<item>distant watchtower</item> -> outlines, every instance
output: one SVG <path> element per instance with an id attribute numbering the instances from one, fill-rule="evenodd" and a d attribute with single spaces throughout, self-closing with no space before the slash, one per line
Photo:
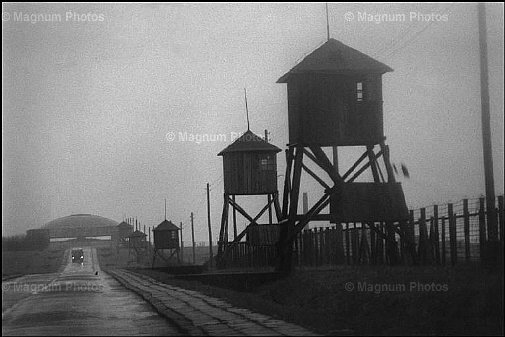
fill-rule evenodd
<path id="1" fill-rule="evenodd" d="M 382 75 L 393 70 L 390 67 L 334 39 L 329 40 L 314 51 L 279 79 L 277 83 L 287 83 L 289 138 L 286 169 L 279 250 L 281 259 L 280 268 L 286 270 L 290 268 L 291 246 L 294 238 L 310 220 L 326 220 L 338 224 L 345 222 L 360 222 L 375 230 L 375 222 L 386 222 L 390 224 L 386 234 L 390 243 L 389 250 L 391 262 L 395 259 L 395 229 L 391 222 L 405 220 L 408 216 L 404 195 L 400 184 L 396 183 L 389 157 L 389 150 L 385 143 L 383 128 L 383 118 Z M 301 174 L 303 170 L 323 186 L 325 193 L 306 214 L 297 214 Z M 366 149 L 362 156 L 345 172 L 340 173 L 338 165 L 338 146 L 364 146 Z M 307 157 L 328 175 L 334 186 L 329 185 L 303 162 L 303 156 Z M 366 183 L 354 183 L 355 179 L 369 167 L 372 171 L 374 182 Z M 328 157 L 323 148 L 331 146 L 333 154 L 333 163 Z M 386 178 L 380 167 L 378 159 L 383 156 Z M 330 214 L 318 214 L 329 204 Z M 376 154 L 373 148 L 379 144 L 379 150 Z"/>
<path id="2" fill-rule="evenodd" d="M 179 262 L 180 245 L 179 240 L 179 228 L 174 224 L 172 222 L 165 219 L 164 221 L 160 223 L 157 227 L 153 229 L 154 241 L 154 251 L 152 263 L 152 267 L 154 267 L 155 260 L 156 256 L 160 257 L 167 262 L 175 255 L 177 256 L 177 262 Z M 169 255 L 168 258 L 164 256 L 163 251 L 167 250 Z"/>
<path id="3" fill-rule="evenodd" d="M 277 165 L 276 154 L 282 150 L 253 133 L 249 129 L 244 134 L 233 143 L 220 152 L 218 155 L 223 157 L 224 197 L 224 202 L 219 240 L 218 255 L 218 259 L 223 256 L 225 250 L 228 245 L 228 217 L 229 205 L 233 206 L 233 219 L 234 239 L 231 244 L 237 243 L 255 226 L 259 226 L 257 221 L 263 214 L 273 203 L 278 217 L 280 217 L 280 206 L 278 200 L 277 175 Z M 236 202 L 234 197 L 238 195 L 265 195 L 269 198 L 266 205 L 254 219 L 241 207 Z M 237 211 L 249 221 L 249 225 L 239 234 L 237 234 L 235 210 Z M 270 221 L 269 225 L 273 225 Z"/>
<path id="4" fill-rule="evenodd" d="M 117 227 L 117 236 L 114 240 L 118 243 L 118 247 L 120 245 L 126 245 L 128 242 L 128 238 L 133 232 L 133 226 L 128 224 L 124 221 L 122 221 Z"/>
<path id="5" fill-rule="evenodd" d="M 142 258 L 147 256 L 148 248 L 148 244 L 146 240 L 147 235 L 139 230 L 136 230 L 130 234 L 128 237 L 129 256 L 133 254 L 135 262 L 140 263 Z M 132 260 L 128 263 L 133 262 Z"/>

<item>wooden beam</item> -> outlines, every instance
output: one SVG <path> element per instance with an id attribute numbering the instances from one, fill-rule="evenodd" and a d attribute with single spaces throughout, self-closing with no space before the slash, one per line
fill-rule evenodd
<path id="1" fill-rule="evenodd" d="M 377 167 L 377 162 L 376 162 L 373 150 L 374 146 L 373 145 L 369 145 L 368 147 L 367 145 L 367 151 L 369 159 L 371 163 L 371 167 L 372 173 L 374 180 L 374 182 L 378 183 L 381 181 L 380 180 Z"/>
<path id="2" fill-rule="evenodd" d="M 236 203 L 231 199 L 228 199 L 228 201 L 232 207 L 238 211 L 241 214 L 248 220 L 252 223 L 256 225 L 258 225 L 254 219 L 243 209 Z"/>
<path id="3" fill-rule="evenodd" d="M 298 205 L 299 191 L 303 157 L 304 152 L 302 147 L 298 147 L 295 149 L 292 185 L 291 183 L 292 189 L 289 196 L 290 197 L 289 204 L 289 212 L 287 221 L 281 226 L 278 247 L 279 262 L 277 267 L 277 271 L 290 272 L 292 268 L 292 263 L 291 259 L 292 253 L 290 236 L 294 228 Z"/>
<path id="4" fill-rule="evenodd" d="M 312 207 L 307 213 L 308 214 L 303 215 L 301 219 L 295 226 L 294 230 L 290 235 L 290 240 L 292 240 L 305 226 L 309 221 L 311 221 L 313 216 L 319 214 L 319 213 L 322 209 L 328 205 L 331 199 L 331 194 L 329 193 L 325 193 L 321 199 L 314 205 Z"/>
<path id="5" fill-rule="evenodd" d="M 370 161 L 369 161 L 354 174 L 347 182 L 352 182 L 357 178 L 370 166 L 372 162 Z M 383 153 L 383 151 L 381 150 L 374 156 L 376 161 Z"/>
<path id="6" fill-rule="evenodd" d="M 280 221 L 282 217 L 282 211 L 279 202 L 279 193 L 277 192 L 275 192 L 273 196 L 274 201 L 274 207 L 276 215 L 278 221 Z"/>
<path id="7" fill-rule="evenodd" d="M 294 149 L 291 147 L 285 151 L 286 157 L 286 164 L 287 162 L 285 176 L 283 199 L 282 214 L 282 219 L 286 219 L 288 215 L 289 199 L 291 191 L 291 173 L 293 158 L 293 153 Z"/>
<path id="8" fill-rule="evenodd" d="M 237 236 L 237 230 L 236 215 L 236 211 L 233 207 L 232 214 L 233 225 L 234 235 L 234 240 Z M 234 203 L 235 201 L 235 195 L 232 195 L 232 199 Z"/>
<path id="9" fill-rule="evenodd" d="M 228 225 L 228 213 L 229 205 L 228 201 L 229 197 L 225 192 L 224 197 L 224 201 L 222 214 L 220 231 L 218 245 L 218 256 L 220 257 L 222 254 L 224 250 L 224 246 L 228 240 L 227 239 L 227 232 L 226 228 Z"/>
<path id="10" fill-rule="evenodd" d="M 321 147 L 314 146 L 310 146 L 309 148 L 317 159 L 318 160 L 314 162 L 318 165 L 329 175 L 335 184 L 338 184 L 344 181 L 342 178 L 335 170 L 332 163 L 324 152 Z"/>
<path id="11" fill-rule="evenodd" d="M 342 176 L 342 179 L 345 180 L 359 165 L 367 156 L 368 155 L 368 151 L 365 151 L 360 157 L 353 165 L 350 169 L 348 169 L 346 173 Z"/>
<path id="12" fill-rule="evenodd" d="M 394 182 L 396 181 L 393 170 L 391 165 L 390 160 L 389 146 L 385 145 L 386 144 L 383 140 L 380 144 L 381 149 L 384 154 L 383 156 L 384 162 L 385 165 L 388 178 L 388 182 Z"/>
<path id="13" fill-rule="evenodd" d="M 330 188 L 322 179 L 318 177 L 316 173 L 315 173 L 311 170 L 305 165 L 302 162 L 302 168 L 312 177 L 320 184 L 326 189 L 328 189 Z"/>
<path id="14" fill-rule="evenodd" d="M 256 221 L 257 221 L 270 206 L 273 202 L 275 198 L 272 198 L 269 203 L 267 203 L 260 212 L 256 215 L 254 219 L 251 219 L 249 215 L 246 212 L 248 219 L 249 221 L 250 219 L 250 224 L 246 226 L 246 228 L 233 240 L 232 244 L 234 244 L 240 241 L 245 235 L 249 226 L 255 224 L 253 225 L 258 225 Z M 237 203 L 235 206 L 240 207 Z M 237 210 L 240 212 L 239 208 Z"/>

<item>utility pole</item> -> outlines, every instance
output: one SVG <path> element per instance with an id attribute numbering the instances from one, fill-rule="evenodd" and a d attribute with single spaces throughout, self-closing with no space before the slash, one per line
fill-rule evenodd
<path id="1" fill-rule="evenodd" d="M 184 252 L 183 254 L 184 249 L 183 234 L 183 224 L 184 223 L 180 222 L 180 229 L 181 235 L 180 239 L 181 255 L 181 259 L 184 264 Z"/>
<path id="2" fill-rule="evenodd" d="M 486 18 L 485 3 L 478 3 L 479 42 L 480 52 L 480 73 L 481 95 L 481 119 L 482 127 L 483 149 L 485 180 L 487 217 L 488 241 L 498 241 L 497 221 L 496 220 L 495 201 L 494 178 L 493 170 L 492 147 L 490 125 L 490 111 L 489 94 L 488 71 L 487 46 Z"/>
<path id="3" fill-rule="evenodd" d="M 195 258 L 195 247 L 194 230 L 194 216 L 192 211 L 191 213 L 191 217 L 190 215 L 191 223 L 192 241 L 192 251 L 193 259 L 193 263 L 194 265 L 196 261 Z"/>
<path id="4" fill-rule="evenodd" d="M 207 206 L 208 222 L 209 242 L 209 252 L 210 256 L 209 261 L 209 267 L 212 268 L 213 266 L 213 254 L 212 239 L 211 222 L 210 203 L 210 186 L 208 182 L 207 184 Z"/>
<path id="5" fill-rule="evenodd" d="M 148 262 L 151 258 L 151 226 L 147 227 L 148 233 L 147 251 L 147 256 Z"/>
<path id="6" fill-rule="evenodd" d="M 271 194 L 268 194 L 267 199 L 268 205 L 268 212 L 269 224 L 272 225 L 272 211 L 271 198 L 272 198 Z M 268 130 L 266 129 L 264 130 L 265 134 L 265 141 L 267 142 L 269 141 L 268 136 Z"/>

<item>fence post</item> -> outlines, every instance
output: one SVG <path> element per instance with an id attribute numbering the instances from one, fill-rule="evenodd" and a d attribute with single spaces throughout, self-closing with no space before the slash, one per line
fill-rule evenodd
<path id="1" fill-rule="evenodd" d="M 385 236 L 384 230 L 384 226 L 383 222 L 381 222 L 378 228 L 379 228 L 379 230 L 382 235 L 377 235 L 378 245 L 377 243 L 378 249 L 378 263 L 380 264 L 384 264 L 384 234 Z"/>
<path id="2" fill-rule="evenodd" d="M 347 221 L 346 226 L 345 240 L 346 242 L 346 262 L 349 266 L 350 264 L 350 242 L 349 231 L 349 224 Z"/>
<path id="3" fill-rule="evenodd" d="M 448 206 L 449 226 L 450 245 L 451 263 L 453 265 L 455 265 L 457 261 L 457 247 L 456 226 L 456 218 L 453 212 L 453 204 L 449 202 Z"/>
<path id="4" fill-rule="evenodd" d="M 464 228 L 465 248 L 465 258 L 466 262 L 470 262 L 470 225 L 469 216 L 468 203 L 468 199 L 464 198 L 466 199 L 463 199 L 463 210 Z"/>
<path id="5" fill-rule="evenodd" d="M 377 265 L 377 251 L 376 238 L 376 234 L 375 230 L 371 228 L 372 226 L 376 228 L 375 223 L 372 223 L 370 227 L 370 249 L 371 253 L 370 256 L 371 264 L 375 265 L 376 263 Z"/>
<path id="6" fill-rule="evenodd" d="M 427 249 L 426 245 L 427 237 L 426 239 L 427 234 L 426 227 L 426 215 L 425 208 L 421 208 L 420 210 L 419 227 L 418 225 L 419 231 L 419 235 L 418 256 L 421 263 L 421 264 L 425 265 L 427 262 L 427 258 L 426 253 Z"/>
<path id="7" fill-rule="evenodd" d="M 358 232 L 357 228 L 356 223 L 355 221 L 353 225 L 353 230 L 351 235 L 352 249 L 352 258 L 353 264 L 358 264 L 358 259 L 359 239 Z"/>
<path id="8" fill-rule="evenodd" d="M 408 232 L 408 239 L 410 242 L 409 253 L 413 261 L 412 262 L 415 266 L 419 263 L 416 252 L 417 252 L 416 246 L 415 233 L 415 225 L 414 214 L 414 210 L 409 210 L 409 216 L 407 234 Z"/>
<path id="9" fill-rule="evenodd" d="M 441 255 L 442 265 L 445 265 L 446 263 L 446 234 L 445 217 L 442 218 L 441 227 L 441 234 L 442 248 Z"/>
<path id="10" fill-rule="evenodd" d="M 484 249 L 487 240 L 486 239 L 486 231 L 485 210 L 485 199 L 483 198 L 479 198 L 479 240 L 480 254 L 480 258 L 481 262 L 485 262 Z"/>
<path id="11" fill-rule="evenodd" d="M 503 238 L 504 224 L 504 196 L 502 195 L 500 196 L 498 196 L 498 219 L 500 232 L 499 235 L 501 241 L 503 241 L 504 237 Z"/>
<path id="12" fill-rule="evenodd" d="M 299 260 L 300 262 L 300 244 L 299 240 L 300 236 L 301 235 L 297 234 L 295 239 L 294 241 L 296 256 L 296 265 L 298 266 L 300 265 Z"/>
<path id="13" fill-rule="evenodd" d="M 331 244 L 330 237 L 331 237 L 330 233 L 330 228 L 328 227 L 326 227 L 324 231 L 325 235 L 325 263 L 327 264 L 331 264 L 331 257 L 330 253 L 331 249 Z"/>
<path id="14" fill-rule="evenodd" d="M 361 261 L 365 264 L 369 264 L 370 262 L 370 257 L 368 241 L 366 228 L 364 223 L 362 223 L 362 227 L 361 231 L 362 231 L 361 235 L 360 250 L 359 256 Z"/>
<path id="15" fill-rule="evenodd" d="M 317 240 L 317 239 L 315 236 L 315 232 L 316 228 L 313 228 L 309 230 L 310 238 L 310 246 L 311 266 L 313 266 L 317 265 L 317 253 L 315 252 L 317 245 L 316 246 Z"/>
<path id="16" fill-rule="evenodd" d="M 440 241 L 439 228 L 438 221 L 439 223 L 438 214 L 438 205 L 434 205 L 433 208 L 434 227 L 435 233 L 435 260 L 437 264 L 441 264 L 440 255 Z"/>
<path id="17" fill-rule="evenodd" d="M 326 244 L 325 237 L 325 231 L 323 227 L 322 227 L 320 228 L 319 229 L 319 246 L 320 254 L 319 252 L 320 257 L 320 261 L 319 265 L 324 265 L 325 263 L 325 246 L 326 248 L 325 242 Z"/>

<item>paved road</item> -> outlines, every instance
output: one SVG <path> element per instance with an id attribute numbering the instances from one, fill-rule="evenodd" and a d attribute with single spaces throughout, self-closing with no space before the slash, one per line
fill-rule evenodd
<path id="1" fill-rule="evenodd" d="M 161 316 L 139 296 L 123 287 L 114 279 L 101 271 L 97 262 L 96 252 L 95 248 L 84 248 L 84 264 L 72 263 L 71 254 L 67 254 L 68 260 L 64 269 L 60 274 L 31 275 L 11 280 L 7 282 L 2 282 L 2 335 L 168 335 L 180 335 L 177 329 Z"/>

